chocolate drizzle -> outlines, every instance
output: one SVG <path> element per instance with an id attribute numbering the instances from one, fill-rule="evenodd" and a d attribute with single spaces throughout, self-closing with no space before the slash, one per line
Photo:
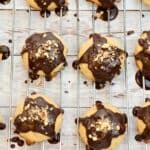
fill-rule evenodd
<path id="1" fill-rule="evenodd" d="M 23 55 L 24 53 L 28 52 L 29 56 L 29 76 L 31 80 L 35 80 L 39 78 L 38 71 L 40 70 L 44 72 L 45 73 L 45 77 L 47 81 L 50 81 L 52 77 L 51 78 L 51 73 L 56 67 L 62 63 L 65 65 L 66 65 L 66 60 L 64 54 L 64 46 L 62 42 L 55 36 L 50 32 L 46 32 L 44 33 L 38 33 L 34 34 L 28 38 L 21 54 Z"/>
<path id="2" fill-rule="evenodd" d="M 62 113 L 63 115 L 64 111 L 63 110 L 55 107 L 54 105 L 50 104 L 43 99 L 42 97 L 38 97 L 35 99 L 34 99 L 27 97 L 25 100 L 24 106 L 23 108 L 23 112 L 16 117 L 14 123 L 14 124 L 16 128 L 16 133 L 25 133 L 29 131 L 37 132 L 47 136 L 50 138 L 51 143 L 56 143 L 56 138 L 56 136 L 57 138 L 59 133 L 55 133 L 55 124 L 57 117 Z M 60 141 L 58 140 L 57 140 L 58 143 Z"/>
<path id="3" fill-rule="evenodd" d="M 141 72 L 142 73 L 137 73 L 136 75 L 136 79 L 137 83 L 140 87 L 144 87 L 143 86 L 142 82 L 140 82 L 142 77 L 140 76 L 144 76 L 145 78 L 145 85 L 146 85 L 145 89 L 149 90 L 150 88 L 150 31 L 144 31 L 143 34 L 146 34 L 146 38 L 144 39 L 145 38 L 140 38 L 138 42 L 139 42 L 139 45 L 143 48 L 142 51 L 141 51 L 137 54 L 135 56 L 136 61 L 141 61 L 142 63 L 142 67 L 143 65 Z"/>
<path id="4" fill-rule="evenodd" d="M 127 124 L 127 119 L 126 114 L 124 114 L 116 113 L 104 107 L 104 105 L 99 101 L 97 101 L 96 104 L 97 112 L 88 117 L 82 118 L 79 119 L 79 123 L 82 123 L 86 130 L 86 134 L 88 141 L 87 150 L 98 150 L 108 148 L 111 144 L 112 139 L 117 137 L 125 133 Z"/>
<path id="5" fill-rule="evenodd" d="M 97 13 L 100 14 L 100 18 L 105 21 L 109 21 L 107 20 L 111 21 L 115 19 L 118 15 L 118 9 L 116 5 L 114 3 L 117 1 L 115 0 L 99 0 L 100 4 L 97 8 Z M 92 0 L 88 0 L 86 1 L 90 1 Z"/>
<path id="6" fill-rule="evenodd" d="M 3 60 L 7 59 L 10 55 L 10 51 L 8 47 L 4 45 L 0 45 L 0 54 L 2 54 L 2 60 Z"/>
<path id="7" fill-rule="evenodd" d="M 57 9 L 56 7 L 55 11 L 58 16 L 61 16 L 59 15 L 61 11 L 62 8 L 62 16 L 66 15 L 67 11 L 68 11 L 68 7 L 66 5 L 66 1 L 64 0 L 34 0 L 41 9 L 41 16 L 44 17 L 45 15 L 44 14 L 46 13 L 47 18 L 50 14 L 50 10 L 48 10 L 48 8 L 51 3 L 55 3 L 57 5 Z"/>
<path id="8" fill-rule="evenodd" d="M 98 34 L 92 34 L 91 33 L 90 38 L 93 38 L 93 44 L 83 55 L 79 60 L 73 62 L 73 66 L 76 70 L 80 64 L 84 64 L 84 63 L 88 64 L 88 65 L 89 70 L 93 73 L 95 80 L 97 90 L 98 89 L 100 89 L 104 87 L 106 82 L 111 82 L 113 78 L 114 78 L 116 74 L 120 74 L 121 66 L 120 56 L 122 55 L 126 55 L 126 53 L 117 47 L 112 46 L 107 43 L 107 39 Z"/>
<path id="9" fill-rule="evenodd" d="M 150 105 L 143 107 L 134 107 L 133 111 L 133 115 L 137 117 L 139 119 L 143 121 L 146 127 L 145 128 L 143 132 L 143 133 L 136 135 L 135 138 L 137 141 L 145 141 L 145 142 L 149 140 L 150 140 Z"/>
<path id="10" fill-rule="evenodd" d="M 9 0 L 0 0 L 0 3 L 5 5 L 6 4 L 7 4 L 11 1 Z"/>

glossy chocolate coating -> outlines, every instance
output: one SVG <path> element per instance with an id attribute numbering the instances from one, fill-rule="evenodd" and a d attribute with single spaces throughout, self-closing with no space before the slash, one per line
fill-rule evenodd
<path id="1" fill-rule="evenodd" d="M 56 138 L 58 133 L 55 133 L 55 126 L 56 120 L 59 115 L 64 113 L 65 112 L 61 109 L 55 107 L 54 105 L 50 104 L 43 99 L 43 97 L 38 97 L 34 99 L 27 97 L 25 100 L 24 106 L 23 108 L 23 112 L 16 117 L 14 121 L 14 124 L 16 128 L 16 133 L 25 133 L 29 131 L 37 132 L 47 136 L 50 138 L 51 143 L 54 142 L 56 142 Z M 54 139 L 55 141 L 52 140 Z"/>
<path id="2" fill-rule="evenodd" d="M 56 12 L 57 16 L 59 14 L 58 11 L 61 12 L 61 7 L 63 12 L 62 15 L 63 13 L 62 17 L 63 16 L 67 13 L 68 9 L 67 5 L 66 7 L 65 4 L 66 6 L 66 1 L 64 0 L 34 0 L 41 9 L 41 16 L 44 17 L 44 13 L 46 13 L 47 18 L 50 14 L 50 10 L 48 10 L 48 8 L 51 3 L 55 3 L 57 6 L 56 10 L 57 14 Z M 65 8 L 66 8 L 67 6 L 67 9 L 62 9 Z"/>
<path id="3" fill-rule="evenodd" d="M 145 142 L 149 140 L 150 140 L 150 105 L 143 107 L 134 107 L 133 111 L 133 115 L 144 122 L 145 126 L 146 126 L 143 132 L 143 133 L 136 135 L 135 138 L 137 141 L 145 141 Z M 150 101 L 150 99 L 148 100 L 148 99 L 146 100 L 147 102 Z"/>
<path id="4" fill-rule="evenodd" d="M 141 79 L 143 75 L 145 78 L 145 89 L 149 90 L 150 88 L 150 31 L 144 31 L 143 34 L 146 34 L 146 38 L 145 39 L 141 38 L 139 40 L 139 42 L 138 40 L 140 46 L 142 47 L 142 51 L 141 51 L 137 54 L 135 56 L 136 61 L 141 61 L 142 63 L 142 70 L 140 70 L 141 73 L 138 72 L 136 75 L 136 81 L 139 86 L 142 87 L 144 87 L 140 85 L 144 85 L 140 82 L 144 82 Z"/>
<path id="5" fill-rule="evenodd" d="M 4 130 L 6 128 L 6 124 L 5 124 L 1 122 L 0 123 L 0 130 Z"/>
<path id="6" fill-rule="evenodd" d="M 125 133 L 127 124 L 127 119 L 126 114 L 121 114 L 116 112 L 116 113 L 104 107 L 104 105 L 99 101 L 97 101 L 96 104 L 97 111 L 93 114 L 90 116 L 84 118 L 80 118 L 78 123 L 82 123 L 86 130 L 86 134 L 88 141 L 87 150 L 98 150 L 108 148 L 111 144 L 112 139 L 117 137 Z"/>
<path id="7" fill-rule="evenodd" d="M 56 67 L 62 63 L 65 65 L 66 65 L 66 60 L 64 54 L 64 46 L 62 42 L 55 36 L 50 32 L 46 32 L 44 33 L 38 33 L 34 34 L 27 39 L 24 47 L 21 54 L 23 55 L 23 54 L 27 52 L 29 56 L 29 76 L 31 80 L 35 80 L 39 78 L 38 71 L 41 70 L 45 73 L 45 77 L 47 81 L 50 81 L 52 77 L 51 78 L 51 73 Z"/>
<path id="8" fill-rule="evenodd" d="M 4 45 L 0 45 L 0 54 L 2 54 L 2 60 L 3 60 L 7 59 L 10 55 L 10 51 L 8 47 Z"/>
<path id="9" fill-rule="evenodd" d="M 97 13 L 100 13 L 101 14 L 100 18 L 105 21 L 109 21 L 108 20 L 110 21 L 115 19 L 118 15 L 118 9 L 116 5 L 115 4 L 115 0 L 99 0 L 100 4 L 97 8 Z M 89 1 L 91 0 L 86 0 Z"/>
<path id="10" fill-rule="evenodd" d="M 73 63 L 73 66 L 76 70 L 80 64 L 84 64 L 84 63 L 88 64 L 88 69 L 93 73 L 95 80 L 97 90 L 98 89 L 100 89 L 104 87 L 106 82 L 111 82 L 113 78 L 114 78 L 116 74 L 120 74 L 121 66 L 121 62 L 119 57 L 123 54 L 126 55 L 126 53 L 117 47 L 112 46 L 108 45 L 108 47 L 103 46 L 106 44 L 108 44 L 107 39 L 98 34 L 92 34 L 91 33 L 90 38 L 93 38 L 93 45 L 83 54 L 81 58 Z"/>

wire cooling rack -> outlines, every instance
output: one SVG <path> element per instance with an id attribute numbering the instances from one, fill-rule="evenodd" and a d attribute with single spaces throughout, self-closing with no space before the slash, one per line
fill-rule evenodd
<path id="1" fill-rule="evenodd" d="M 12 0 L 10 4 L 5 6 L 0 6 L 0 42 L 10 45 L 11 51 L 11 57 L 6 61 L 1 63 L 0 78 L 1 83 L 0 88 L 1 89 L 0 96 L 2 99 L 0 102 L 0 109 L 2 113 L 4 121 L 7 123 L 7 130 L 1 132 L 0 150 L 10 149 L 10 142 L 7 142 L 8 139 L 14 136 L 13 129 L 14 131 L 12 116 L 17 103 L 20 101 L 21 97 L 24 97 L 33 91 L 44 93 L 57 101 L 65 111 L 63 127 L 62 126 L 60 143 L 55 145 L 51 145 L 46 142 L 36 144 L 32 146 L 16 147 L 16 149 L 35 150 L 85 150 L 84 144 L 80 140 L 76 130 L 76 126 L 73 119 L 77 118 L 89 107 L 97 100 L 106 101 L 120 108 L 124 112 L 128 113 L 129 124 L 126 138 L 119 148 L 121 150 L 133 150 L 150 149 L 150 146 L 145 144 L 136 142 L 134 138 L 136 131 L 135 123 L 132 114 L 132 109 L 135 105 L 139 105 L 144 101 L 145 97 L 149 97 L 150 93 L 144 89 L 140 89 L 136 84 L 134 78 L 136 71 L 136 67 L 134 61 L 133 53 L 135 45 L 139 36 L 142 31 L 150 29 L 150 9 L 144 6 L 141 0 L 123 0 L 119 5 L 120 12 L 118 18 L 110 23 L 110 21 L 106 22 L 92 18 L 95 14 L 95 5 L 88 3 L 84 0 L 70 0 L 70 10 L 68 16 L 62 17 L 62 10 L 59 18 L 54 13 L 48 18 L 41 18 L 38 12 L 33 10 L 26 5 L 24 1 L 16 0 Z M 115 37 L 120 41 L 122 48 L 128 52 L 129 56 L 126 62 L 125 69 L 117 78 L 113 80 L 113 84 L 106 86 L 106 88 L 102 90 L 95 90 L 94 85 L 87 81 L 87 85 L 82 84 L 86 80 L 79 71 L 74 71 L 71 64 L 74 59 L 76 59 L 77 53 L 81 43 L 87 39 L 90 33 L 96 32 Z M 65 40 L 69 47 L 68 60 L 68 66 L 58 74 L 58 76 L 50 82 L 46 82 L 43 80 L 42 84 L 38 87 L 31 84 L 24 84 L 24 80 L 28 78 L 25 70 L 22 65 L 20 54 L 21 49 L 26 38 L 34 32 L 42 32 L 45 31 L 54 31 L 59 33 Z M 127 37 L 127 31 L 133 30 L 136 32 L 132 35 Z M 7 43 L 10 38 L 13 43 Z M 77 13 L 77 18 L 73 16 Z"/>

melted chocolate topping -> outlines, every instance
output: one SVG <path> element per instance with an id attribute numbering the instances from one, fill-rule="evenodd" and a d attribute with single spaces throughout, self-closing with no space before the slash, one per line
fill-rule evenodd
<path id="1" fill-rule="evenodd" d="M 143 67 L 141 71 L 142 76 L 144 76 L 146 81 L 145 80 L 147 87 L 146 85 L 146 89 L 150 89 L 150 31 L 144 31 L 143 34 L 146 34 L 146 38 L 144 39 L 142 38 L 138 40 L 139 44 L 143 49 L 142 51 L 135 55 L 135 58 L 138 62 L 138 60 L 142 62 Z M 140 87 L 141 87 L 141 86 L 140 82 L 137 82 Z M 138 76 L 138 78 L 136 76 L 136 78 L 140 80 L 136 80 L 137 81 L 141 80 L 139 78 Z M 137 74 L 139 74 L 138 72 Z"/>
<path id="2" fill-rule="evenodd" d="M 1 5 L 2 4 L 6 4 L 10 2 L 10 0 L 0 0 Z"/>
<path id="3" fill-rule="evenodd" d="M 137 117 L 139 119 L 143 121 L 146 126 L 142 134 L 139 134 L 135 136 L 135 139 L 138 141 L 143 141 L 143 140 L 145 141 L 150 140 L 150 105 L 149 105 L 145 107 L 134 107 L 133 111 L 133 115 Z"/>
<path id="4" fill-rule="evenodd" d="M 15 118 L 14 124 L 16 128 L 16 133 L 25 132 L 31 131 L 40 133 L 49 137 L 52 144 L 52 142 L 54 142 L 56 143 L 56 137 L 58 137 L 57 133 L 55 133 L 55 124 L 57 117 L 62 113 L 63 115 L 64 111 L 61 109 L 57 108 L 51 104 L 50 104 L 43 99 L 42 97 L 38 97 L 35 99 L 34 99 L 27 97 L 23 108 L 23 112 Z M 57 140 L 58 143 L 60 141 L 58 140 Z"/>
<path id="5" fill-rule="evenodd" d="M 141 71 L 138 71 L 135 76 L 136 83 L 142 88 L 143 88 L 143 79 L 143 75 Z M 144 89 L 149 90 L 150 90 L 150 77 L 145 77 L 144 79 L 145 79 L 144 83 L 145 81 L 144 87 L 145 85 Z"/>
<path id="6" fill-rule="evenodd" d="M 51 3 L 55 3 L 57 6 L 56 10 L 55 11 L 58 16 L 59 16 L 59 15 L 61 11 L 62 8 L 62 16 L 66 15 L 67 11 L 68 11 L 68 7 L 66 6 L 64 5 L 66 5 L 66 1 L 64 0 L 34 0 L 41 9 L 41 16 L 44 17 L 45 12 L 47 17 L 50 15 L 50 10 L 49 12 L 48 8 Z"/>
<path id="7" fill-rule="evenodd" d="M 45 73 L 45 77 L 47 81 L 50 81 L 52 77 L 51 78 L 50 74 L 58 65 L 62 63 L 65 65 L 66 65 L 66 61 L 65 57 L 63 53 L 64 47 L 62 42 L 50 32 L 45 32 L 47 33 L 42 33 L 34 34 L 28 38 L 21 54 L 23 55 L 24 53 L 28 52 L 29 56 L 29 78 L 30 76 L 31 80 L 35 80 L 39 78 L 38 71 L 41 70 Z"/>
<path id="8" fill-rule="evenodd" d="M 8 47 L 4 45 L 1 45 L 0 48 L 0 54 L 2 54 L 2 60 L 3 60 L 7 59 L 10 55 L 10 51 Z"/>
<path id="9" fill-rule="evenodd" d="M 98 101 L 96 102 L 97 112 L 92 115 L 88 117 L 82 118 L 79 119 L 79 123 L 82 123 L 86 130 L 86 135 L 88 139 L 88 141 L 87 150 L 99 150 L 104 148 L 108 148 L 111 144 L 112 139 L 119 136 L 120 135 L 124 134 L 126 130 L 127 119 L 126 114 L 124 114 L 116 113 L 110 110 L 105 108 L 103 104 L 100 102 Z"/>
<path id="10" fill-rule="evenodd" d="M 0 122 L 0 130 L 4 130 L 6 128 L 6 124 Z"/>
<path id="11" fill-rule="evenodd" d="M 17 136 L 15 136 L 11 138 L 10 141 L 14 143 L 17 143 L 18 146 L 22 147 L 24 145 L 24 141 Z M 11 144 L 12 147 L 12 145 L 16 145 L 15 144 Z M 14 147 L 15 146 L 13 146 L 13 147 Z"/>
<path id="12" fill-rule="evenodd" d="M 116 5 L 114 4 L 116 0 L 99 0 L 99 1 L 101 5 L 97 7 L 97 13 L 100 13 L 101 14 L 100 18 L 105 21 L 111 20 L 110 21 L 115 19 L 117 17 L 118 13 L 118 9 Z M 91 0 L 86 0 L 89 1 Z"/>
<path id="13" fill-rule="evenodd" d="M 89 71 L 90 70 L 91 70 L 94 76 L 96 84 L 96 88 L 99 89 L 103 88 L 104 87 L 106 82 L 111 82 L 113 78 L 114 78 L 116 74 L 120 74 L 121 66 L 121 62 L 119 57 L 123 54 L 126 55 L 125 52 L 118 48 L 113 46 L 111 46 L 108 44 L 107 43 L 107 39 L 98 34 L 94 34 L 90 35 L 90 38 L 93 38 L 93 44 L 83 55 L 79 60 L 75 61 L 74 60 L 73 66 L 76 70 L 80 64 L 84 63 L 88 64 Z"/>

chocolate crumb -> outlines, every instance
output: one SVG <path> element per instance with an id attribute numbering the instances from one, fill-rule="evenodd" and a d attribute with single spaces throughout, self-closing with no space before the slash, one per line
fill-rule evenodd
<path id="1" fill-rule="evenodd" d="M 15 144 L 11 144 L 10 146 L 13 150 L 15 148 Z"/>
<path id="2" fill-rule="evenodd" d="M 132 29 L 131 31 L 129 31 L 128 30 L 127 35 L 131 35 L 135 33 Z"/>
<path id="3" fill-rule="evenodd" d="M 64 91 L 64 93 L 68 94 L 69 92 L 68 91 Z"/>
<path id="4" fill-rule="evenodd" d="M 9 39 L 8 42 L 11 43 L 12 43 L 12 39 Z"/>

